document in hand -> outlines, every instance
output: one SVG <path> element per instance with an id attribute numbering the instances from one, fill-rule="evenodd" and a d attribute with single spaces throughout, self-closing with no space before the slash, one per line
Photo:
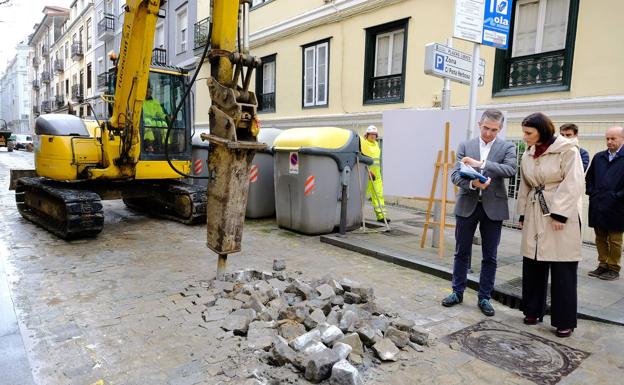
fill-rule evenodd
<path id="1" fill-rule="evenodd" d="M 483 175 L 475 170 L 474 168 L 461 162 L 458 162 L 460 169 L 459 171 L 461 176 L 468 179 L 472 180 L 477 179 L 482 183 L 483 183 L 487 182 L 488 178 Z"/>

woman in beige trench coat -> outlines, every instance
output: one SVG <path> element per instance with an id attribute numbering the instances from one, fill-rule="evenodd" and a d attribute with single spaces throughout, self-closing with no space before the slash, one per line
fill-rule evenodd
<path id="1" fill-rule="evenodd" d="M 543 113 L 534 113 L 525 118 L 522 123 L 524 138 L 528 147 L 521 160 L 521 180 L 518 198 L 518 212 L 523 225 L 521 249 L 523 257 L 523 286 L 522 309 L 525 315 L 524 322 L 532 325 L 542 320 L 546 307 L 546 299 L 549 270 L 551 275 L 551 325 L 557 329 L 556 334 L 560 337 L 569 337 L 576 327 L 577 295 L 577 273 L 578 263 L 581 259 L 581 233 L 580 214 L 582 210 L 582 195 L 584 191 L 584 179 L 582 163 L 576 139 L 571 140 L 561 136 L 554 136 L 555 130 L 552 121 Z"/>

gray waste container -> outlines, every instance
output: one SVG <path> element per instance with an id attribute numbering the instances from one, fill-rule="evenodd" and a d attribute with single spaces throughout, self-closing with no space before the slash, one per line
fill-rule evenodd
<path id="1" fill-rule="evenodd" d="M 275 128 L 262 128 L 258 136 L 258 142 L 267 143 L 267 150 L 257 151 L 252 162 L 249 178 L 249 187 L 246 214 L 246 218 L 260 218 L 273 216 L 275 212 L 274 164 L 273 153 L 272 148 L 275 138 L 283 131 Z"/>
<path id="2" fill-rule="evenodd" d="M 209 133 L 209 128 L 196 128 L 192 139 L 191 174 L 192 176 L 207 177 L 208 173 L 208 169 L 207 165 L 209 144 L 207 141 L 202 141 L 200 137 L 201 133 Z M 190 179 L 190 183 L 206 187 L 207 185 L 207 179 Z"/>
<path id="3" fill-rule="evenodd" d="M 359 137 L 352 131 L 334 127 L 317 127 L 313 128 L 295 128 L 284 131 L 274 140 L 276 212 L 278 226 L 311 235 L 330 233 L 340 224 L 341 191 L 341 174 L 346 168 L 351 170 L 348 179 L 346 229 L 358 228 L 362 220 L 362 203 L 366 189 L 366 164 L 372 164 L 372 159 L 361 155 Z"/>

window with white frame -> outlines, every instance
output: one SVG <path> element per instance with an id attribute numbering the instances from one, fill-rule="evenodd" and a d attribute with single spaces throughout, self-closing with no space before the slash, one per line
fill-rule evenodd
<path id="1" fill-rule="evenodd" d="M 516 7 L 516 11 L 514 23 L 515 29 L 512 48 L 512 57 L 523 56 L 564 49 L 566 44 L 566 39 L 569 9 L 569 0 L 518 0 Z"/>
<path id="2" fill-rule="evenodd" d="M 86 44 L 87 48 L 85 49 L 90 50 L 92 47 L 92 20 L 93 19 L 89 18 L 86 23 Z"/>
<path id="3" fill-rule="evenodd" d="M 329 46 L 329 39 L 324 41 L 305 46 L 303 48 L 303 107 L 327 106 L 328 102 L 328 90 Z"/>
<path id="4" fill-rule="evenodd" d="M 376 36 L 375 62 L 374 77 L 402 74 L 403 56 L 404 34 L 404 29 L 391 32 L 380 34 Z"/>
<path id="5" fill-rule="evenodd" d="M 154 48 L 164 48 L 165 42 L 164 25 L 165 24 L 162 23 L 158 24 L 155 31 L 154 44 Z"/>
<path id="6" fill-rule="evenodd" d="M 508 50 L 497 50 L 494 67 L 493 86 L 493 96 L 501 96 L 547 92 L 568 91 L 571 85 L 572 77 L 572 69 L 580 0 L 517 0 L 514 4 L 512 16 L 512 23 L 509 40 L 510 46 Z"/>
<path id="7" fill-rule="evenodd" d="M 177 12 L 176 25 L 176 36 L 177 40 L 176 49 L 176 54 L 180 54 L 186 52 L 187 48 L 188 38 L 188 14 L 187 9 L 188 8 L 184 7 Z"/>

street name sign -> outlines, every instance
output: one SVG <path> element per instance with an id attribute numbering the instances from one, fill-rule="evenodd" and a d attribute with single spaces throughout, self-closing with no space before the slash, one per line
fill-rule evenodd
<path id="1" fill-rule="evenodd" d="M 431 43 L 426 45 L 425 50 L 425 61 L 424 70 L 425 74 L 443 78 L 448 78 L 453 81 L 459 82 L 465 84 L 470 84 L 471 80 L 472 66 L 472 56 L 461 51 L 436 43 Z M 478 86 L 483 86 L 485 75 L 485 60 L 480 58 L 477 82 Z"/>
<path id="2" fill-rule="evenodd" d="M 495 47 L 507 50 L 509 33 L 511 22 L 511 15 L 513 4 L 513 0 L 455 0 L 455 10 L 454 29 L 453 36 L 457 38 Z"/>

